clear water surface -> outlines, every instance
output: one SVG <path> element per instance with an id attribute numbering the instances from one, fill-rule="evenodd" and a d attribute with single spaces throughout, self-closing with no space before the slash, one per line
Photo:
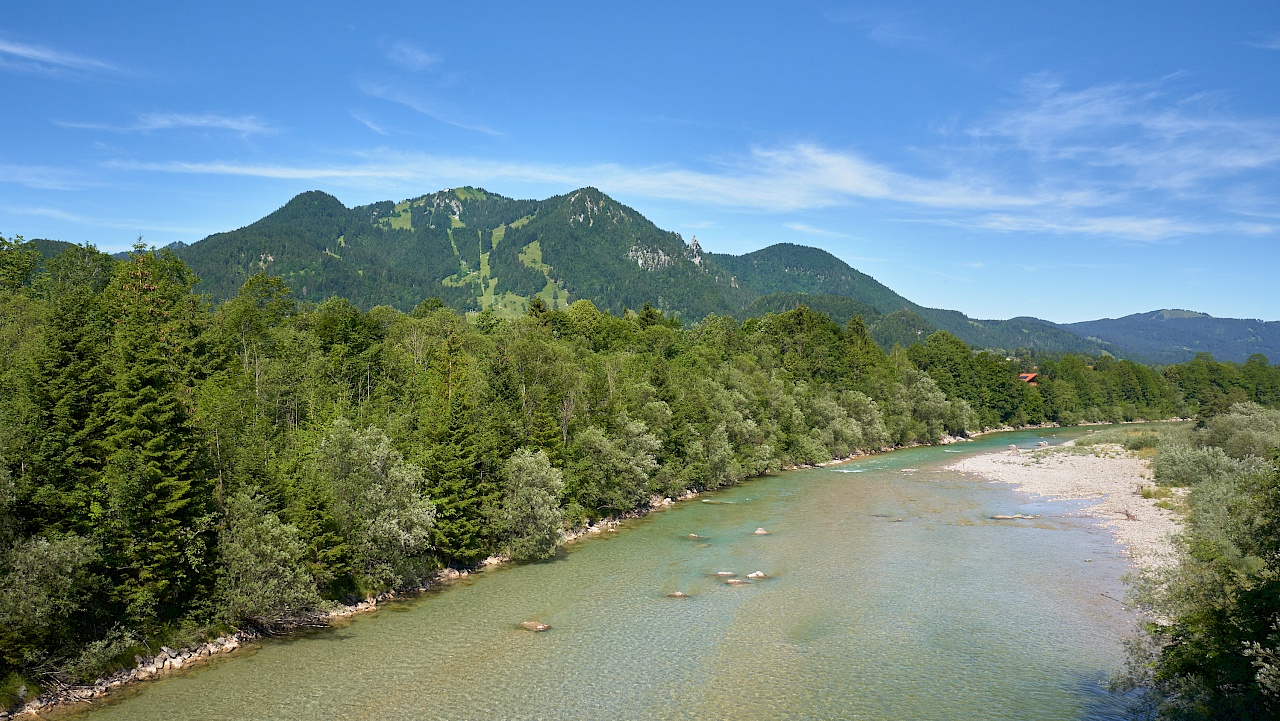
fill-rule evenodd
<path id="1" fill-rule="evenodd" d="M 1101 719 L 1122 717 L 1123 700 L 1105 691 L 1106 678 L 1121 666 L 1121 641 L 1135 620 L 1121 605 L 1126 560 L 1103 528 L 1066 515 L 1074 505 L 1044 502 L 943 469 L 962 455 L 1079 435 L 1056 430 L 997 434 L 965 445 L 904 450 L 832 467 L 794 471 L 747 482 L 629 523 L 622 531 L 580 542 L 554 561 L 488 570 L 442 591 L 396 604 L 338 627 L 265 643 L 61 715 L 95 721 L 171 719 L 611 719 Z M 764 571 L 770 578 L 734 588 L 712 574 Z M 550 623 L 553 630 L 534 634 L 517 627 L 525 619 Z M 1033 521 L 991 521 L 989 515 L 1041 514 Z"/>

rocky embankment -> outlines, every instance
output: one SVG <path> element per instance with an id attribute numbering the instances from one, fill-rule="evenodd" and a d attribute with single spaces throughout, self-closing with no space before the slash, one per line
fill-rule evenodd
<path id="1" fill-rule="evenodd" d="M 135 656 L 135 666 L 105 676 L 88 685 L 62 685 L 47 689 L 43 693 L 20 708 L 11 712 L 0 710 L 0 720 L 39 714 L 52 708 L 87 702 L 100 698 L 120 687 L 157 678 L 163 675 L 208 662 L 218 657 L 238 650 L 268 635 L 260 631 L 246 629 L 180 650 L 162 646 L 159 653 L 151 656 Z M 284 632 L 297 628 L 325 626 L 338 619 L 346 618 L 376 609 L 378 605 L 408 595 L 416 594 L 443 583 L 450 583 L 468 575 L 467 571 L 444 569 L 417 587 L 402 591 L 389 591 L 353 604 L 341 605 L 282 625 Z"/>

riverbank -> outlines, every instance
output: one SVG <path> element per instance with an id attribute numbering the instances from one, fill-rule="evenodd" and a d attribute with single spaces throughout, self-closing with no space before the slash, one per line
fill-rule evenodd
<path id="1" fill-rule="evenodd" d="M 135 666 L 106 676 L 89 685 L 64 687 L 47 691 L 22 709 L 13 713 L 13 717 L 101 698 L 119 687 L 147 681 L 224 656 L 262 638 L 262 634 L 249 630 L 245 630 L 207 642 L 178 650 L 163 649 L 160 654 L 137 659 Z M 321 623 L 303 624 L 298 626 L 319 625 L 373 611 L 386 602 L 411 597 L 467 577 L 471 571 L 446 568 L 411 588 L 386 592 L 358 603 L 336 607 L 310 619 Z M 604 519 L 594 524 L 562 533 L 561 544 L 567 545 L 582 538 L 618 531 L 624 521 L 641 517 L 650 512 L 676 506 L 679 502 L 697 499 L 701 494 L 696 491 L 688 491 L 676 498 L 653 496 L 649 507 L 616 518 Z M 969 438 L 945 436 L 935 444 L 913 444 L 897 447 L 886 447 L 810 465 L 789 466 L 780 470 L 794 470 L 835 465 L 897 450 L 924 445 L 949 445 L 992 433 L 1057 427 L 1053 424 L 1019 429 L 1005 428 L 973 433 Z M 508 563 L 509 559 L 496 556 L 485 560 L 479 567 L 484 568 Z M 0 719 L 10 718 L 4 712 L 0 711 Z"/>
<path id="2" fill-rule="evenodd" d="M 1136 570 L 1149 571 L 1177 563 L 1172 536 L 1181 530 L 1178 515 L 1166 507 L 1169 500 L 1143 496 L 1142 489 L 1152 485 L 1153 474 L 1148 460 L 1134 456 L 1118 446 L 1103 445 L 1093 446 L 1090 452 L 1078 452 L 1070 441 L 1062 446 L 1029 451 L 1016 449 L 964 458 L 950 465 L 949 469 L 982 477 L 988 481 L 1011 484 L 1018 490 L 1036 496 L 1056 500 L 1085 500 L 1090 504 L 1071 514 L 1097 519 L 1110 530 L 1116 542 L 1122 545 Z"/>

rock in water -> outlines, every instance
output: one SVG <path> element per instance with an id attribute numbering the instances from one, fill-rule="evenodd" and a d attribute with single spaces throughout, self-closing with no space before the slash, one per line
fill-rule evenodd
<path id="1" fill-rule="evenodd" d="M 728 571 L 718 571 L 713 575 L 720 577 L 731 577 L 736 576 L 736 573 Z"/>
<path id="2" fill-rule="evenodd" d="M 549 630 L 552 626 L 535 621 L 525 621 L 520 624 L 521 627 L 527 630 L 535 632 L 541 632 Z"/>
<path id="3" fill-rule="evenodd" d="M 754 535 L 769 535 L 769 532 L 763 528 L 758 528 L 754 531 Z"/>
<path id="4" fill-rule="evenodd" d="M 725 581 L 726 585 L 737 586 L 747 585 L 749 582 L 745 580 L 741 579 L 734 578 L 730 578 Z"/>
<path id="5" fill-rule="evenodd" d="M 760 571 L 756 571 L 747 575 L 747 579 L 763 579 L 768 577 L 764 572 Z"/>
<path id="6" fill-rule="evenodd" d="M 677 591 L 666 595 L 669 598 L 689 598 L 688 594 L 686 594 L 680 591 Z"/>

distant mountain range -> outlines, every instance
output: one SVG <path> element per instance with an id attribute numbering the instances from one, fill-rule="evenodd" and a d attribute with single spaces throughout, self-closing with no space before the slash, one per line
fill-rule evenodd
<path id="1" fill-rule="evenodd" d="M 1181 362 L 1202 351 L 1239 363 L 1255 352 L 1280 359 L 1280 323 L 1218 318 L 1185 311 L 1165 311 L 1063 325 L 1028 317 L 978 321 L 956 311 L 921 307 L 821 249 L 784 243 L 739 256 L 704 252 L 696 241 L 659 228 L 637 212 L 591 187 L 539 201 L 510 199 L 473 187 L 444 190 L 397 203 L 387 201 L 350 208 L 320 190 L 300 194 L 272 214 L 238 230 L 215 234 L 195 243 L 168 246 L 203 278 L 198 289 L 219 300 L 233 295 L 246 278 L 260 271 L 282 276 L 302 301 L 344 296 L 362 308 L 386 304 L 408 311 L 426 298 L 437 297 L 458 311 L 489 309 L 505 318 L 522 314 L 535 296 L 557 309 L 581 298 L 616 313 L 648 303 L 691 321 L 713 313 L 742 318 L 805 304 L 843 323 L 855 315 L 863 316 L 877 342 L 910 344 L 942 328 L 973 346 L 1011 351 L 1020 347 L 1053 352 L 1108 353 L 1150 362 Z M 67 245 L 56 241 L 30 241 L 46 256 Z"/>

